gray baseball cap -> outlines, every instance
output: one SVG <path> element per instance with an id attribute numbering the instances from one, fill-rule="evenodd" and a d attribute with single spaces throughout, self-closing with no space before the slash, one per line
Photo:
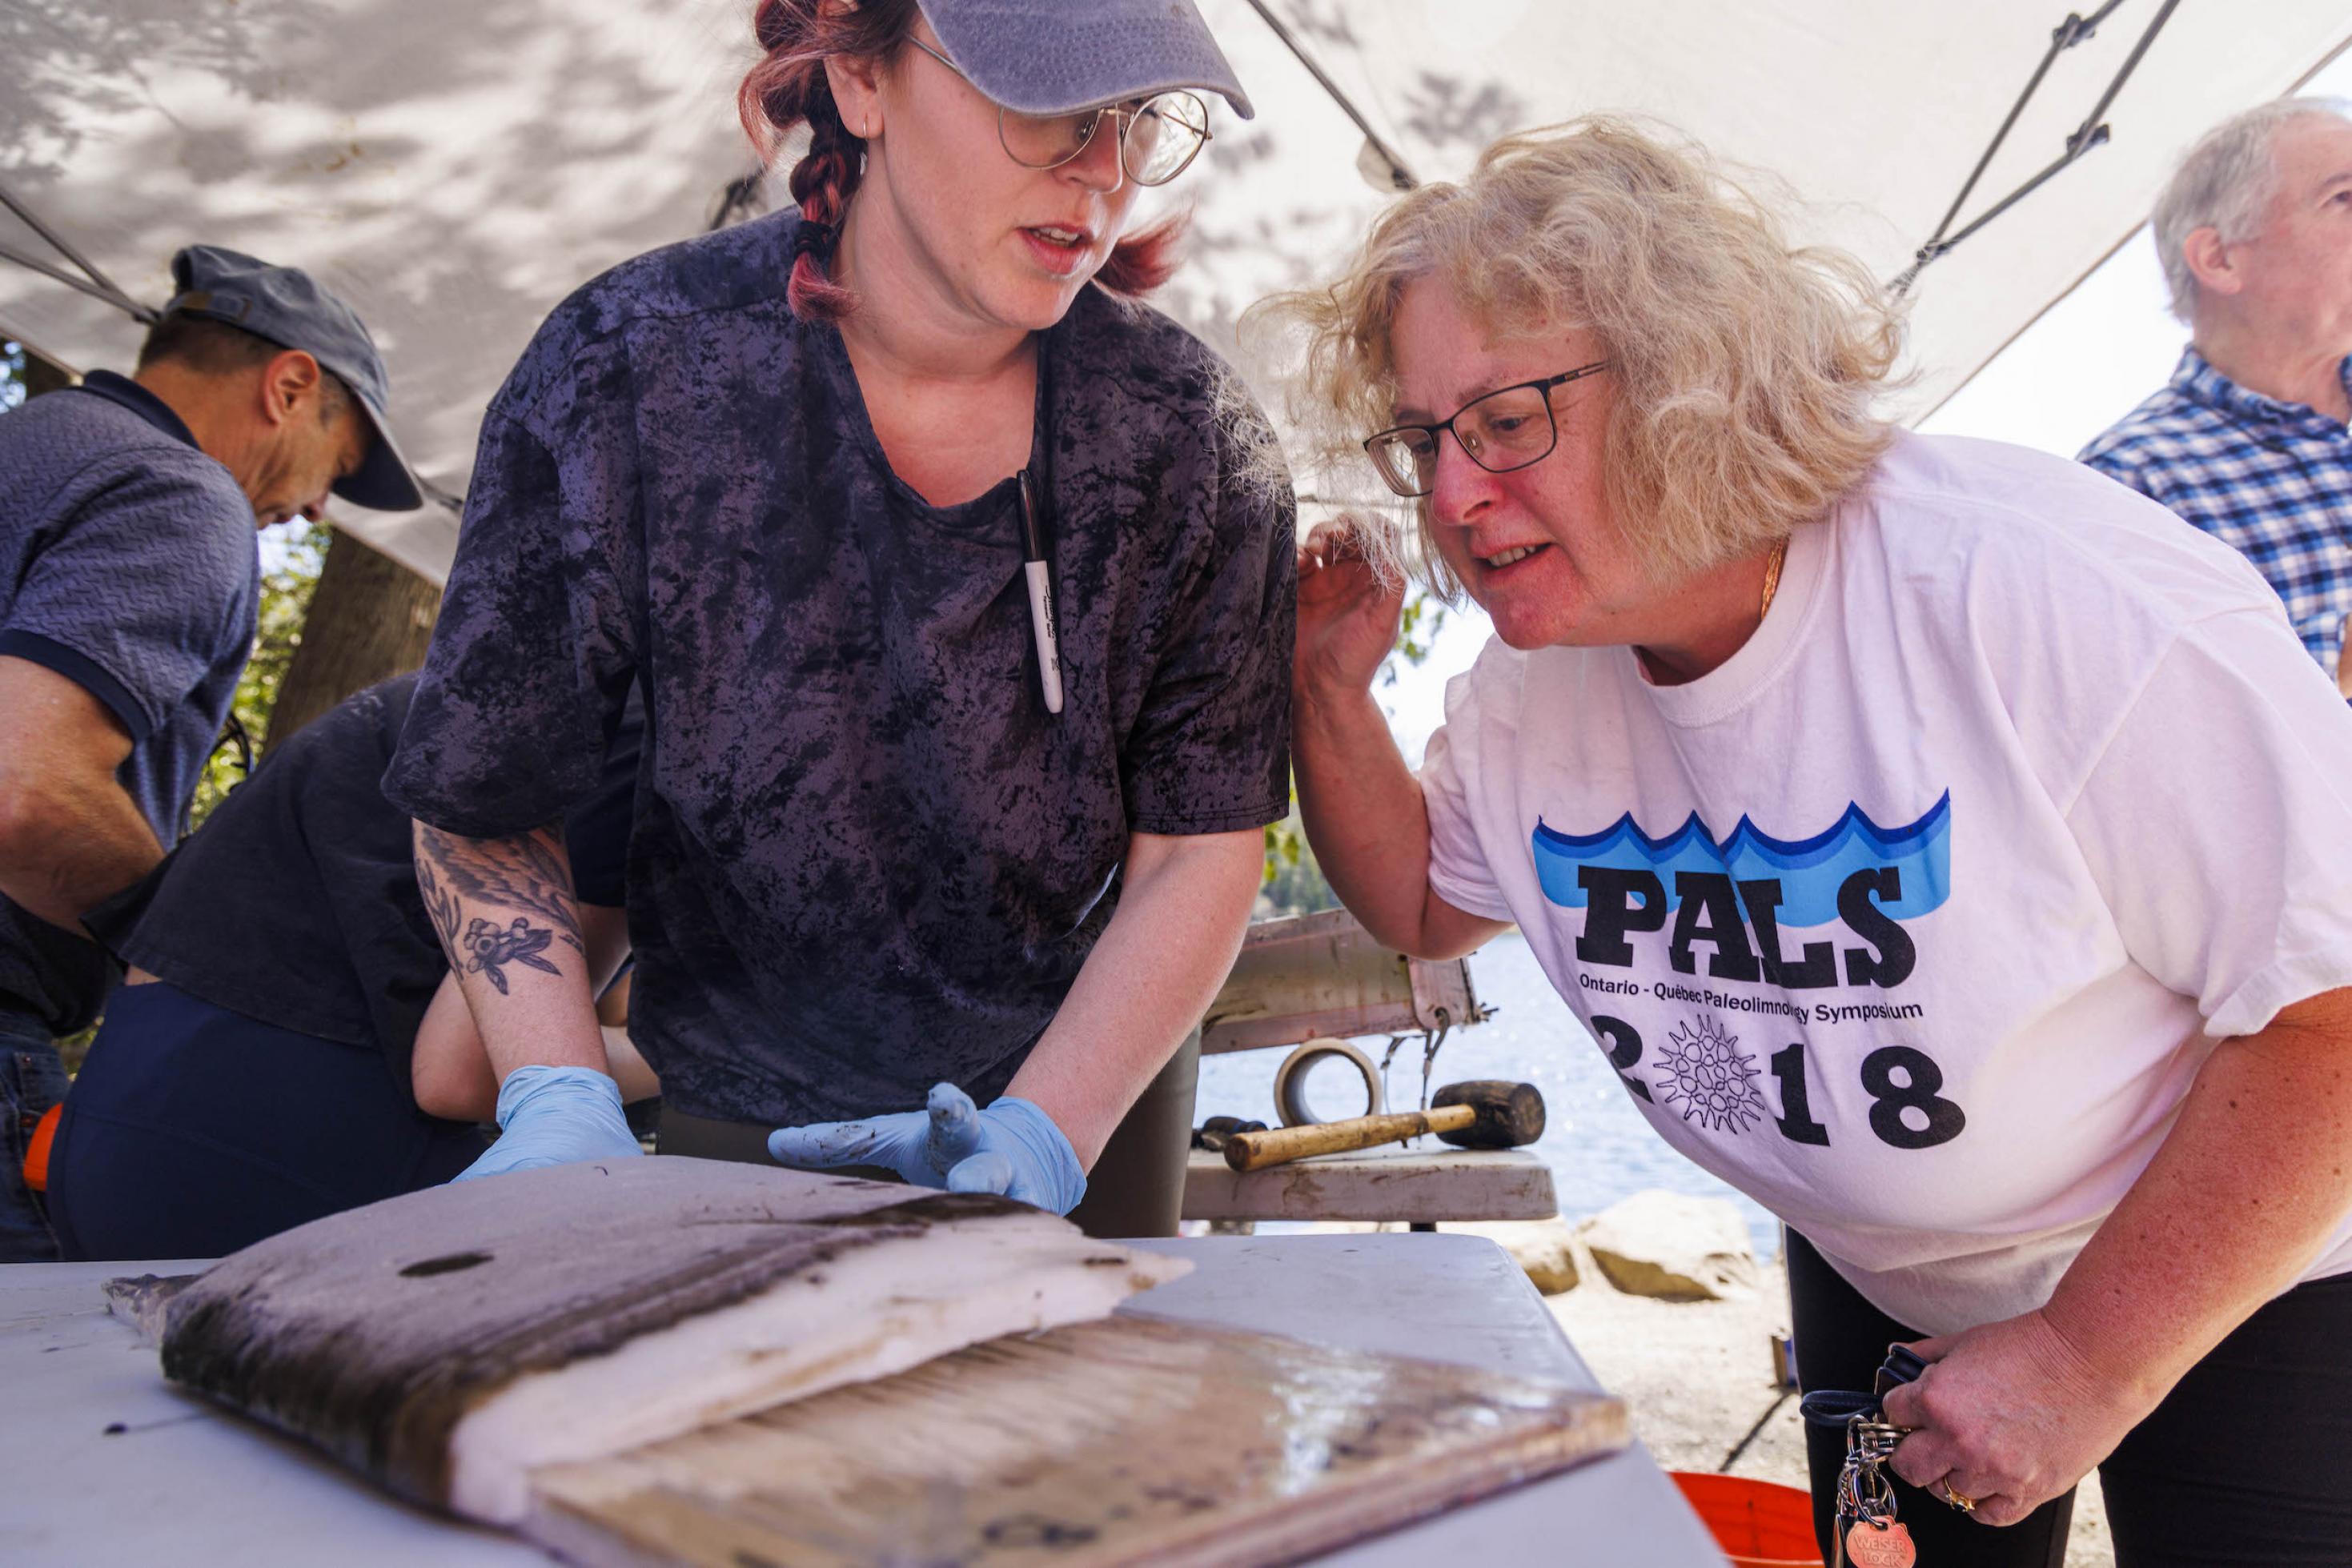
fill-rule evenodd
<path id="1" fill-rule="evenodd" d="M 423 496 L 388 424 L 389 381 L 380 355 L 365 326 L 352 309 L 299 269 L 272 266 L 249 256 L 222 247 L 199 245 L 182 248 L 172 260 L 175 294 L 163 313 L 189 315 L 231 324 L 278 346 L 308 352 L 354 393 L 371 420 L 375 438 L 359 471 L 332 486 L 333 492 L 362 507 L 383 511 L 414 510 L 423 506 Z"/>
<path id="2" fill-rule="evenodd" d="M 1006 108 L 1034 114 L 1065 114 L 1181 88 L 1218 93 L 1246 120 L 1255 110 L 1192 0 L 918 0 L 945 51 L 983 93 Z"/>

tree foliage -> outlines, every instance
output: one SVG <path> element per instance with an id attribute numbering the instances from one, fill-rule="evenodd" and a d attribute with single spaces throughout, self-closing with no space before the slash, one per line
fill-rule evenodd
<path id="1" fill-rule="evenodd" d="M 1295 799 L 1291 813 L 1284 821 L 1268 827 L 1268 864 L 1253 918 L 1266 919 L 1309 914 L 1336 907 L 1339 902 L 1302 834 Z"/>
<path id="2" fill-rule="evenodd" d="M 1393 685 L 1397 677 L 1399 659 L 1415 667 L 1424 663 L 1433 650 L 1435 640 L 1448 615 L 1447 606 L 1425 590 L 1417 588 L 1409 594 L 1402 610 L 1397 647 L 1383 667 L 1383 684 Z"/>
<path id="3" fill-rule="evenodd" d="M 1267 914 L 1266 901 L 1272 901 L 1272 915 L 1308 913 L 1335 906 L 1337 902 L 1314 859 L 1301 830 L 1294 781 L 1290 811 L 1284 821 L 1265 827 L 1260 914 Z M 1397 643 L 1382 668 L 1381 685 L 1393 685 L 1401 662 L 1417 667 L 1428 660 L 1447 615 L 1447 607 L 1425 590 L 1417 588 L 1409 592 L 1402 611 Z"/>
<path id="4" fill-rule="evenodd" d="M 289 541 L 282 558 L 263 574 L 256 634 L 251 656 L 240 678 L 231 706 L 236 725 L 214 752 L 197 785 L 189 812 L 192 831 L 247 773 L 246 745 L 257 762 L 268 734 L 269 719 L 279 688 L 301 640 L 303 622 L 331 533 L 325 523 L 304 524 Z M 243 729 L 246 746 L 239 745 L 235 729 Z"/>

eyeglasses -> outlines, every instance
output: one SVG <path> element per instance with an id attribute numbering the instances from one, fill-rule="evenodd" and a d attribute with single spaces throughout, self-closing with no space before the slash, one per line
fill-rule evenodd
<path id="1" fill-rule="evenodd" d="M 1444 422 L 1424 425 L 1400 425 L 1373 435 L 1362 444 L 1387 484 L 1398 495 L 1411 499 L 1428 496 L 1433 488 L 1441 433 L 1451 431 L 1465 455 L 1488 472 L 1506 473 L 1529 465 L 1548 455 L 1557 444 L 1557 425 L 1549 402 L 1552 389 L 1612 368 L 1609 361 L 1592 362 L 1555 376 L 1500 389 L 1471 402 Z"/>
<path id="2" fill-rule="evenodd" d="M 1160 93 L 1149 99 L 1066 114 L 1037 116 L 998 105 L 1001 145 L 1016 162 L 1032 169 L 1049 170 L 1071 162 L 1091 145 L 1105 114 L 1118 116 L 1120 160 L 1125 175 L 1141 186 L 1165 185 L 1188 167 L 1211 137 L 1206 105 L 1194 94 L 1181 90 Z M 920 39 L 910 37 L 908 41 L 978 89 L 961 68 Z"/>

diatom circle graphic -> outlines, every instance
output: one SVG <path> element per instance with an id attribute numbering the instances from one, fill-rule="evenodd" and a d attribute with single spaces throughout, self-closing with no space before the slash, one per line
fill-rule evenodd
<path id="1" fill-rule="evenodd" d="M 1750 1058 L 1738 1048 L 1738 1037 L 1726 1032 L 1714 1018 L 1704 1017 L 1675 1025 L 1657 1060 L 1657 1086 L 1664 1092 L 1666 1104 L 1678 1110 L 1685 1121 L 1695 1121 L 1713 1131 L 1745 1132 L 1767 1114 L 1757 1083 L 1759 1071 Z"/>

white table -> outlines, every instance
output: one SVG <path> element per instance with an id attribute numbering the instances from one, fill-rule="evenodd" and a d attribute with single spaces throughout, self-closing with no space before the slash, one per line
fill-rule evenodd
<path id="1" fill-rule="evenodd" d="M 391 1501 L 299 1447 L 163 1385 L 154 1352 L 106 1313 L 99 1287 L 119 1274 L 192 1272 L 200 1263 L 0 1266 L 0 1559 L 11 1563 L 336 1564 L 341 1568 L 431 1563 L 437 1568 L 530 1568 L 547 1561 L 527 1545 Z M 1221 1238 L 1140 1243 L 1196 1260 L 1194 1273 L 1140 1297 L 1128 1309 L 1189 1322 L 1281 1333 L 1369 1351 L 1436 1358 L 1598 1386 L 1520 1271 L 1492 1242 L 1470 1236 L 1370 1234 L 1326 1237 Z M 1472 1542 L 1481 1568 L 1517 1564 L 1719 1568 L 1724 1560 L 1648 1453 L 1637 1448 L 1339 1552 L 1326 1561 L 1356 1568 L 1443 1568 Z"/>

